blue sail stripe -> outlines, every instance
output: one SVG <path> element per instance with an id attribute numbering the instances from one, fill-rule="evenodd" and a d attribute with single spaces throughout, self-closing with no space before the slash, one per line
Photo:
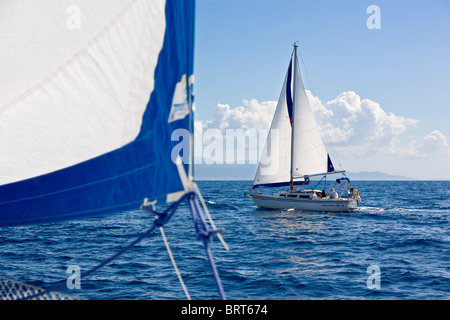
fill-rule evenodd
<path id="1" fill-rule="evenodd" d="M 327 155 L 327 172 L 334 172 L 335 170 L 333 164 L 329 155 Z"/>
<path id="2" fill-rule="evenodd" d="M 291 59 L 288 70 L 287 80 L 286 91 L 286 99 L 289 117 L 291 125 L 292 127 L 292 125 L 293 117 L 292 119 L 293 111 L 293 103 L 291 89 L 292 69 L 292 59 Z"/>
<path id="3" fill-rule="evenodd" d="M 155 166 L 155 164 L 151 164 L 140 168 L 137 168 L 133 170 L 120 175 L 113 176 L 102 180 L 98 180 L 87 183 L 83 185 L 78 185 L 70 188 L 58 190 L 56 191 L 43 194 L 40 194 L 35 196 L 31 196 L 24 198 L 20 198 L 12 200 L 0 202 L 0 205 L 28 200 L 36 199 L 58 194 L 84 188 L 93 185 L 111 180 L 124 176 L 128 175 L 134 172 L 143 170 L 150 166 Z"/>
<path id="4" fill-rule="evenodd" d="M 147 167 L 156 166 L 155 162 L 141 167 L 133 169 L 123 173 L 92 181 L 90 181 L 84 184 L 78 184 L 75 186 L 64 189 L 58 189 L 54 191 L 38 194 L 30 196 L 7 201 L 0 201 L 0 205 L 9 203 L 18 202 L 25 200 L 35 199 L 44 197 L 56 194 L 65 192 L 72 191 L 93 185 L 99 183 L 111 180 L 130 174 L 134 172 L 146 169 Z M 20 184 L 24 182 L 31 183 L 33 180 L 41 178 L 39 177 L 35 178 L 24 181 L 19 182 L 16 184 Z M 147 136 L 151 135 L 154 132 L 151 130 L 142 138 L 138 140 L 142 141 Z M 12 189 L 12 188 L 16 183 L 6 185 L 0 187 L 5 187 L 7 186 Z M 37 192 L 42 191 L 38 188 L 33 188 L 29 191 L 33 191 Z M 60 170 L 61 172 L 70 169 L 68 168 Z M 107 154 L 100 157 L 97 157 L 97 159 L 107 156 Z M 59 173 L 57 172 L 53 172 L 52 175 Z M 92 159 L 86 162 L 95 161 Z M 113 153 L 118 151 L 116 149 Z M 76 168 L 74 166 L 70 168 Z M 81 163 L 77 165 L 82 165 Z M 1 200 L 1 194 L 0 197 Z"/>

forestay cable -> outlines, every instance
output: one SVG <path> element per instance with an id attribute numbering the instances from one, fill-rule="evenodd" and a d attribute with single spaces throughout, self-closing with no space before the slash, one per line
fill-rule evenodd
<path id="1" fill-rule="evenodd" d="M 210 223 L 214 230 L 218 228 L 215 225 L 214 221 L 213 221 L 208 209 L 200 191 L 196 183 L 193 183 L 197 194 L 201 202 L 204 209 L 205 213 L 207 216 Z M 220 233 L 216 234 L 226 250 L 229 251 L 229 247 L 225 241 Z"/>
<path id="2" fill-rule="evenodd" d="M 182 287 L 185 293 L 188 300 L 191 300 L 191 298 L 185 285 L 178 268 L 174 259 L 169 245 L 163 228 L 162 226 L 159 228 L 164 242 L 168 253 L 176 273 Z"/>
<path id="3" fill-rule="evenodd" d="M 156 217 L 151 227 L 137 238 L 118 252 L 109 258 L 105 260 L 93 268 L 81 275 L 79 279 L 84 279 L 101 268 L 109 264 L 145 238 L 151 235 L 157 227 L 159 227 L 173 264 L 188 299 L 190 299 L 189 293 L 188 293 L 177 268 L 172 254 L 163 230 L 162 226 L 170 220 L 183 200 L 189 199 L 191 210 L 193 210 L 192 202 L 196 192 L 187 192 L 176 202 L 171 205 L 163 213 L 157 213 L 144 205 L 140 208 L 153 213 L 155 213 Z M 217 229 L 210 231 L 206 229 L 201 231 L 196 226 L 197 232 L 197 237 L 203 239 L 208 258 L 210 262 L 214 278 L 218 287 L 221 298 L 225 300 L 225 296 L 218 273 L 213 260 L 211 251 L 208 245 L 208 243 L 212 234 L 219 234 L 220 230 Z M 21 300 L 31 300 L 60 290 L 66 288 L 66 282 L 64 284 L 54 288 L 40 291 L 34 295 L 22 297 Z M 199 215 L 199 218 L 202 219 L 199 209 L 199 207 L 196 208 L 196 213 L 192 212 L 194 219 Z"/>

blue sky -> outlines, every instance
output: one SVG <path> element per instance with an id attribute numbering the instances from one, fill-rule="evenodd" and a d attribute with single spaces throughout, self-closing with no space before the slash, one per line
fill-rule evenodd
<path id="1" fill-rule="evenodd" d="M 298 41 L 303 62 L 302 69 L 305 85 L 320 102 L 320 106 L 333 110 L 335 117 L 344 121 L 352 120 L 353 138 L 350 133 L 335 144 L 342 164 L 348 171 L 377 171 L 429 179 L 450 179 L 450 150 L 448 146 L 450 111 L 450 1 L 442 0 L 420 1 L 400 1 L 329 0 L 307 1 L 281 0 L 198 0 L 196 18 L 195 69 L 196 120 L 204 122 L 214 120 L 218 104 L 229 105 L 230 115 L 236 107 L 246 106 L 244 100 L 260 103 L 278 100 L 294 41 Z M 371 4 L 380 7 L 380 29 L 369 30 L 365 23 L 371 15 L 365 11 Z M 342 100 L 363 106 L 358 116 L 349 114 L 346 119 L 342 114 Z M 383 114 L 382 124 L 376 130 L 372 111 L 376 109 Z M 332 120 L 325 117 L 318 122 Z M 374 134 L 381 134 L 375 142 Z M 355 95 L 341 94 L 352 91 Z"/>

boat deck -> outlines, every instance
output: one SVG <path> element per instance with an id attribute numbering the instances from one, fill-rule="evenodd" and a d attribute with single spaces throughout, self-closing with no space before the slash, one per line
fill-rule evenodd
<path id="1" fill-rule="evenodd" d="M 357 209 L 357 203 L 355 199 L 347 198 L 341 198 L 317 197 L 316 195 L 303 192 L 297 192 L 293 193 L 287 192 L 273 195 L 263 194 L 256 194 L 248 193 L 257 206 L 264 208 L 274 209 L 293 208 L 302 210 L 315 211 L 351 212 Z"/>

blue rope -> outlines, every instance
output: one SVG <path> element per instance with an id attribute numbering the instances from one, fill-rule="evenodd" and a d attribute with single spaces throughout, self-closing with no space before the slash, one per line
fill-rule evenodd
<path id="1" fill-rule="evenodd" d="M 327 179 L 326 176 L 323 176 L 316 184 L 312 189 L 314 190 L 324 179 L 323 189 L 327 189 L 326 188 Z"/>
<path id="2" fill-rule="evenodd" d="M 186 199 L 189 199 L 190 207 L 197 233 L 197 240 L 203 240 L 207 254 L 221 298 L 225 300 L 225 295 L 214 262 L 211 251 L 208 245 L 211 240 L 211 235 L 222 231 L 220 229 L 209 231 L 206 224 L 206 220 L 202 217 L 198 201 L 195 197 L 196 192 L 192 191 L 186 193 L 176 202 L 171 205 L 164 212 L 159 213 L 146 207 L 140 207 L 142 209 L 155 214 L 157 217 L 153 222 L 153 226 L 148 230 L 128 245 L 118 252 L 98 265 L 81 275 L 80 278 L 85 278 L 112 262 L 131 248 L 153 233 L 156 228 L 164 225 L 171 219 L 181 202 Z M 49 293 L 63 289 L 66 285 L 62 285 L 21 299 L 19 300 L 30 300 Z M 196 221 L 197 215 L 202 221 L 204 229 L 200 230 L 197 225 Z"/>
<path id="3" fill-rule="evenodd" d="M 196 240 L 202 240 L 204 244 L 205 249 L 210 265 L 217 288 L 220 296 L 222 300 L 226 300 L 225 294 L 213 257 L 211 249 L 209 245 L 212 241 L 212 235 L 223 231 L 223 229 L 217 229 L 209 230 L 207 223 L 197 199 L 198 198 L 192 197 L 189 199 L 191 210 L 193 216 L 194 224 L 196 220 L 194 217 L 196 213 L 197 214 L 203 226 L 203 230 L 200 230 L 197 225 L 195 225 L 197 232 Z"/>

